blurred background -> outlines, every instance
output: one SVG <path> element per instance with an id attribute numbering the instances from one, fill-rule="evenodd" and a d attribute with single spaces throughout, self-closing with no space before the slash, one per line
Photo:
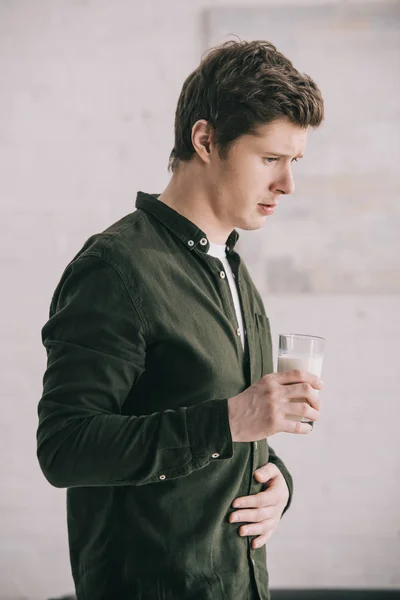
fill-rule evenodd
<path id="1" fill-rule="evenodd" d="M 276 354 L 279 332 L 309 333 L 326 337 L 322 418 L 310 436 L 275 435 L 269 442 L 289 466 L 295 481 L 295 501 L 267 548 L 271 588 L 400 589 L 400 483 L 398 350 L 400 331 L 400 125 L 400 1 L 302 1 L 120 0 L 0 0 L 0 180 L 1 352 L 0 370 L 3 407 L 0 429 L 0 598 L 39 600 L 73 591 L 66 535 L 65 491 L 50 488 L 36 463 L 36 412 L 46 360 L 39 333 L 46 320 L 52 293 L 63 270 L 88 237 L 133 210 L 137 190 L 160 193 L 168 183 L 167 161 L 173 142 L 174 109 L 184 79 L 196 67 L 205 49 L 232 38 L 269 40 L 318 83 L 326 100 L 326 122 L 310 135 L 306 157 L 294 167 L 297 189 L 260 231 L 242 234 L 238 247 L 261 291 L 272 326 Z"/>

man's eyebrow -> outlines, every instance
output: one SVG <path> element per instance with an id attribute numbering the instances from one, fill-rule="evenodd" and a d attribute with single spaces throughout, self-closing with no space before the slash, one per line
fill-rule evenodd
<path id="1" fill-rule="evenodd" d="M 274 152 L 270 152 L 264 151 L 263 154 L 265 154 L 269 156 L 276 157 L 292 158 L 293 157 L 290 155 Z M 304 154 L 300 154 L 294 157 L 293 158 L 303 158 Z"/>

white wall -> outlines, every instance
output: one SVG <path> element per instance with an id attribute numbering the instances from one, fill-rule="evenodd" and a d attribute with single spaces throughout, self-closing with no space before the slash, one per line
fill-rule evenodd
<path id="1" fill-rule="evenodd" d="M 72 590 L 67 551 L 65 515 L 65 492 L 51 488 L 40 473 L 35 456 L 36 412 L 46 355 L 40 341 L 40 330 L 47 318 L 50 298 L 62 270 L 87 237 L 133 209 L 136 190 L 160 191 L 168 180 L 166 165 L 172 142 L 173 113 L 183 79 L 197 65 L 202 49 L 202 8 L 227 2 L 186 1 L 70 0 L 0 1 L 0 221 L 3 226 L 0 241 L 1 290 L 1 383 L 4 413 L 0 426 L 0 593 L 3 597 L 40 599 Z M 398 296 L 268 295 L 263 291 L 276 339 L 278 331 L 295 329 L 327 335 L 328 345 L 325 367 L 324 417 L 308 438 L 277 436 L 273 442 L 295 474 L 296 498 L 269 549 L 270 580 L 274 587 L 332 586 L 400 587 L 400 570 L 394 556 L 400 556 L 398 419 L 397 402 L 399 398 L 394 359 L 399 335 Z M 261 282 L 263 266 L 248 235 L 241 244 L 257 280 Z"/>
<path id="2" fill-rule="evenodd" d="M 291 468 L 295 483 L 295 497 L 291 508 L 282 520 L 280 530 L 270 544 L 269 559 L 272 585 L 278 587 L 400 587 L 400 467 L 397 430 L 398 370 L 395 365 L 396 339 L 400 333 L 399 300 L 398 296 L 284 296 L 276 295 L 266 300 L 272 322 L 275 345 L 280 331 L 302 331 L 323 335 L 327 340 L 323 376 L 325 387 L 321 395 L 321 418 L 310 435 L 304 437 L 279 434 L 269 441 Z"/>

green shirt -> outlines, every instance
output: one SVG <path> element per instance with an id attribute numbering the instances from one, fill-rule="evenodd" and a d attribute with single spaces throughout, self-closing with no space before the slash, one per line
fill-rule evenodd
<path id="1" fill-rule="evenodd" d="M 52 298 L 49 318 L 41 333 L 48 359 L 42 398 L 39 403 L 38 458 L 46 478 L 54 486 L 67 488 L 67 508 L 70 557 L 78 600 L 247 600 L 258 596 L 253 582 L 262 600 L 269 598 L 265 548 L 251 549 L 251 538 L 238 536 L 239 525 L 227 522 L 235 498 L 259 492 L 263 488 L 253 477 L 254 471 L 271 460 L 283 473 L 292 496 L 292 480 L 286 468 L 265 440 L 252 443 L 232 442 L 228 417 L 227 401 L 273 370 L 270 328 L 263 304 L 246 268 L 234 248 L 239 234 L 233 230 L 227 241 L 227 255 L 238 285 L 246 332 L 246 347 L 243 351 L 230 287 L 220 260 L 207 254 L 209 244 L 205 232 L 153 196 L 138 192 L 137 210 L 90 238 L 66 268 Z"/>

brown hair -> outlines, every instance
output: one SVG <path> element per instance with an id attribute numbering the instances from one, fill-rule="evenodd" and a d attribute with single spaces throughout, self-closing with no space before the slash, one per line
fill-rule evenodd
<path id="1" fill-rule="evenodd" d="M 214 131 L 216 143 L 223 158 L 233 142 L 243 134 L 254 133 L 257 125 L 266 124 L 278 118 L 286 117 L 294 124 L 304 127 L 318 127 L 324 118 L 324 106 L 321 92 L 311 77 L 296 70 L 291 62 L 270 43 L 266 41 L 228 41 L 220 46 L 209 50 L 203 58 L 199 66 L 189 75 L 184 83 L 178 102 L 175 117 L 175 143 L 169 159 L 169 169 L 174 171 L 180 161 L 189 161 L 195 152 L 191 140 L 192 128 L 196 121 L 204 119 L 210 124 Z"/>

